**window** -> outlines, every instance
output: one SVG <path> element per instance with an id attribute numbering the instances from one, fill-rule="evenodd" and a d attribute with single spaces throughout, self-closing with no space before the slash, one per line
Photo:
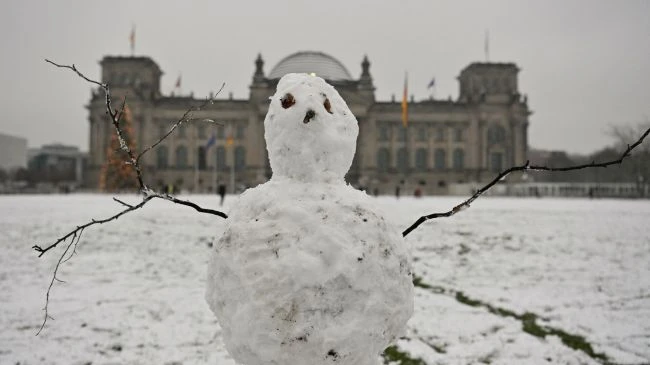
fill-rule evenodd
<path id="1" fill-rule="evenodd" d="M 446 167 L 446 155 L 445 150 L 441 149 L 436 149 L 434 155 L 435 164 L 435 168 L 438 170 L 444 170 Z"/>
<path id="2" fill-rule="evenodd" d="M 378 171 L 383 172 L 387 172 L 389 168 L 390 164 L 390 153 L 388 149 L 389 148 L 380 148 L 377 153 L 377 167 Z"/>
<path id="3" fill-rule="evenodd" d="M 459 128 L 455 128 L 457 129 L 454 129 L 454 140 L 455 142 L 459 142 L 463 141 L 463 129 Z"/>
<path id="4" fill-rule="evenodd" d="M 495 144 L 502 143 L 505 141 L 506 137 L 506 133 L 505 128 L 499 125 L 494 125 L 488 128 L 488 143 L 491 144 Z"/>
<path id="5" fill-rule="evenodd" d="M 203 125 L 199 125 L 197 129 L 198 129 L 198 138 L 201 139 L 205 139 L 206 137 L 206 127 Z"/>
<path id="6" fill-rule="evenodd" d="M 163 124 L 159 126 L 159 138 L 161 138 L 168 132 L 170 128 L 167 126 Z"/>
<path id="7" fill-rule="evenodd" d="M 178 168 L 185 168 L 188 166 L 187 153 L 187 148 L 183 146 L 180 146 L 176 148 L 175 159 L 177 169 Z"/>
<path id="8" fill-rule="evenodd" d="M 184 124 L 181 124 L 177 126 L 176 130 L 178 138 L 186 138 L 186 129 Z"/>
<path id="9" fill-rule="evenodd" d="M 207 166 L 206 154 L 206 150 L 204 146 L 200 146 L 197 150 L 197 154 L 198 168 L 200 170 L 205 170 Z"/>
<path id="10" fill-rule="evenodd" d="M 408 171 L 409 167 L 409 157 L 408 150 L 403 147 L 398 150 L 397 155 L 397 167 L 399 171 L 404 172 Z"/>
<path id="11" fill-rule="evenodd" d="M 427 141 L 427 137 L 426 128 L 422 127 L 420 127 L 419 129 L 418 127 L 418 132 L 417 137 L 418 135 L 418 141 L 425 142 L 423 141 Z"/>
<path id="12" fill-rule="evenodd" d="M 464 168 L 464 151 L 461 149 L 455 149 L 453 153 L 453 168 L 457 170 L 460 170 Z"/>
<path id="13" fill-rule="evenodd" d="M 493 172 L 501 172 L 503 169 L 503 154 L 499 152 L 493 152 L 490 157 L 491 161 L 490 167 Z"/>
<path id="14" fill-rule="evenodd" d="M 245 147 L 241 146 L 237 146 L 235 149 L 235 168 L 238 172 L 239 171 L 244 169 L 246 165 L 246 151 Z"/>
<path id="15" fill-rule="evenodd" d="M 416 154 L 415 165 L 417 169 L 421 171 L 425 171 L 427 168 L 427 158 L 428 152 L 425 148 L 421 148 L 416 150 Z"/>
<path id="16" fill-rule="evenodd" d="M 407 142 L 408 140 L 408 129 L 402 126 L 398 127 L 398 140 L 401 142 Z"/>
<path id="17" fill-rule="evenodd" d="M 215 159 L 217 163 L 217 167 L 220 171 L 226 168 L 226 151 L 225 147 L 221 146 L 219 146 L 215 149 L 215 153 L 216 157 Z"/>
<path id="18" fill-rule="evenodd" d="M 436 140 L 437 142 L 441 142 L 445 140 L 445 131 L 444 127 L 438 127 L 436 131 Z"/>
<path id="19" fill-rule="evenodd" d="M 245 126 L 239 125 L 236 129 L 236 138 L 239 139 L 243 139 L 244 137 Z"/>
<path id="20" fill-rule="evenodd" d="M 381 141 L 389 141 L 390 139 L 390 130 L 388 126 L 384 124 L 381 124 L 378 128 L 378 140 Z"/>
<path id="21" fill-rule="evenodd" d="M 168 151 L 167 147 L 163 145 L 159 145 L 157 148 L 157 153 L 156 151 L 157 157 L 156 159 L 157 163 L 157 168 L 162 169 L 163 169 L 167 168 L 168 164 Z"/>

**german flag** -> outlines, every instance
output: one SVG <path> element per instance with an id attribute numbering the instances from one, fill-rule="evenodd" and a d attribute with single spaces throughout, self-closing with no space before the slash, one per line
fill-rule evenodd
<path id="1" fill-rule="evenodd" d="M 401 105 L 402 111 L 402 121 L 404 128 L 408 127 L 408 85 L 407 81 L 408 79 L 408 75 L 406 72 L 405 77 L 404 83 L 403 96 Z"/>

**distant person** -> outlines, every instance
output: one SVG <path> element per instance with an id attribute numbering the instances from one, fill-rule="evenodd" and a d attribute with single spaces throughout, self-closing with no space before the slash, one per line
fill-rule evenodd
<path id="1" fill-rule="evenodd" d="M 422 196 L 422 192 L 420 188 L 416 188 L 414 192 L 414 196 L 417 198 L 420 198 Z"/>
<path id="2" fill-rule="evenodd" d="M 219 184 L 218 189 L 218 193 L 220 197 L 220 206 L 222 206 L 225 200 L 226 188 L 225 184 Z"/>
<path id="3" fill-rule="evenodd" d="M 400 186 L 398 185 L 397 187 L 396 185 L 395 192 L 396 199 L 399 199 L 400 193 Z"/>

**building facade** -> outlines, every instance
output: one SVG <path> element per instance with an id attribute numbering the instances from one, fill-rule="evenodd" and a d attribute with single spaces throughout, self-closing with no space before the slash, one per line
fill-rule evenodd
<path id="1" fill-rule="evenodd" d="M 8 172 L 21 168 L 27 168 L 27 141 L 25 138 L 8 135 L 0 133 L 0 168 Z"/>
<path id="2" fill-rule="evenodd" d="M 401 119 L 401 100 L 376 101 L 369 60 L 365 57 L 361 64 L 362 71 L 359 78 L 353 78 L 343 64 L 331 56 L 318 52 L 298 52 L 284 58 L 266 74 L 261 55 L 256 58 L 248 99 L 220 98 L 200 111 L 194 112 L 192 122 L 186 124 L 142 159 L 148 185 L 159 187 L 174 184 L 182 189 L 201 192 L 214 191 L 216 181 L 230 185 L 232 189 L 255 186 L 268 180 L 272 174 L 265 147 L 263 122 L 268 109 L 269 97 L 274 94 L 279 78 L 290 72 L 313 73 L 325 79 L 337 89 L 359 121 L 359 134 L 355 158 L 346 179 L 351 184 L 366 188 L 370 193 L 393 194 L 397 187 L 406 194 L 417 189 L 426 194 L 447 194 L 450 184 L 486 181 L 496 172 L 527 160 L 527 131 L 530 113 L 526 98 L 519 93 L 517 80 L 519 69 L 514 63 L 473 63 L 463 69 L 458 77 L 460 91 L 457 100 L 429 99 L 409 102 L 409 124 L 404 128 Z M 170 129 L 189 107 L 201 104 L 205 100 L 187 96 L 163 95 L 160 90 L 161 69 L 150 57 L 106 57 L 101 61 L 103 82 L 109 83 L 114 101 L 127 96 L 133 119 L 134 140 L 138 149 L 151 145 Z M 97 187 L 101 167 L 106 161 L 112 127 L 105 111 L 104 97 L 100 90 L 94 90 L 89 104 L 90 142 L 87 181 L 90 187 Z M 217 137 L 214 145 L 208 143 L 212 136 Z M 206 118 L 220 123 L 206 123 Z"/>
<path id="3" fill-rule="evenodd" d="M 42 147 L 28 150 L 29 158 L 28 166 L 31 173 L 35 175 L 34 180 L 43 182 L 66 183 L 68 187 L 76 188 L 80 186 L 84 179 L 83 173 L 85 162 L 87 158 L 86 154 L 80 151 L 78 147 L 59 144 L 42 145 Z"/>

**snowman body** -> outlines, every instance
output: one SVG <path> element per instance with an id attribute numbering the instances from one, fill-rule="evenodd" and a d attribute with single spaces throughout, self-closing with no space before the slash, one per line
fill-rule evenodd
<path id="1" fill-rule="evenodd" d="M 206 300 L 221 324 L 225 344 L 232 357 L 241 365 L 377 365 L 380 353 L 403 332 L 413 310 L 413 288 L 408 251 L 398 230 L 383 218 L 367 195 L 346 185 L 343 178 L 352 163 L 358 131 L 357 121 L 337 92 L 321 78 L 302 74 L 289 74 L 281 79 L 265 120 L 265 134 L 273 175 L 271 181 L 243 193 L 229 215 L 224 234 L 215 245 L 209 264 Z"/>

